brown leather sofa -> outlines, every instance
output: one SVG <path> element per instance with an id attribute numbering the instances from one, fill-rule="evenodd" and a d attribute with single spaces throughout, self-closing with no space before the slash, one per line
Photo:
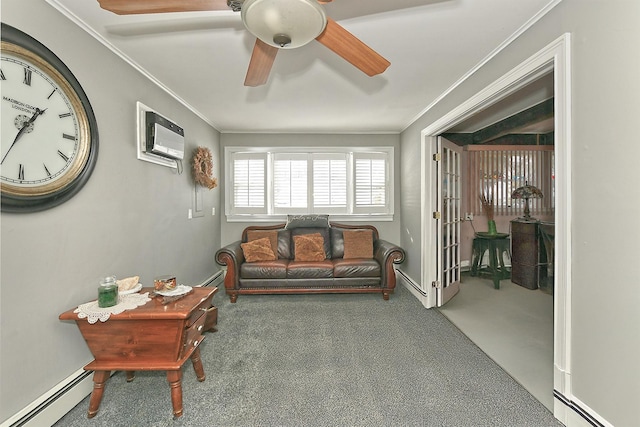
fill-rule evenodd
<path id="1" fill-rule="evenodd" d="M 405 254 L 404 249 L 379 238 L 376 227 L 368 225 L 348 225 L 329 222 L 327 216 L 306 216 L 297 221 L 290 217 L 287 223 L 270 226 L 250 226 L 243 231 L 241 239 L 218 250 L 216 254 L 217 264 L 228 266 L 223 284 L 232 303 L 236 302 L 238 294 L 291 294 L 314 293 L 381 293 L 386 301 L 395 288 L 396 278 L 393 265 L 404 262 Z"/>

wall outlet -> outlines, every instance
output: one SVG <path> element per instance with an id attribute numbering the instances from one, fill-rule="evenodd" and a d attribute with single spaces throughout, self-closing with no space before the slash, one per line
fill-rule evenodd
<path id="1" fill-rule="evenodd" d="M 468 221 L 472 221 L 473 219 L 473 213 L 465 213 L 465 220 Z"/>

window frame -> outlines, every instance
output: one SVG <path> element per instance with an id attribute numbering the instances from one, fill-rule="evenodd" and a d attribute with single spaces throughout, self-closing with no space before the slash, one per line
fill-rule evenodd
<path id="1" fill-rule="evenodd" d="M 314 213 L 331 215 L 331 219 L 337 221 L 355 221 L 359 220 L 392 221 L 394 213 L 394 200 L 393 193 L 395 177 L 394 172 L 394 146 L 366 147 L 259 147 L 229 146 L 224 149 L 225 162 L 228 166 L 225 170 L 225 214 L 229 222 L 257 222 L 286 220 L 288 214 Z M 298 209 L 275 208 L 274 203 L 274 162 L 279 155 L 298 157 L 307 155 L 307 198 L 310 208 Z M 313 161 L 337 158 L 342 156 L 346 159 L 347 187 L 347 205 L 345 209 L 339 208 L 323 207 L 313 208 Z M 237 208 L 234 204 L 235 200 L 234 189 L 234 175 L 235 159 L 242 158 L 265 158 L 265 204 L 263 208 L 257 209 Z M 369 155 L 386 160 L 385 194 L 386 202 L 385 206 L 371 208 L 361 207 L 355 208 L 355 158 Z"/>

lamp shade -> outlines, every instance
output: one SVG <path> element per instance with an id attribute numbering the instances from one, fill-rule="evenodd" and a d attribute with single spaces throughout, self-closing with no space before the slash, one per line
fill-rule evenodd
<path id="1" fill-rule="evenodd" d="M 265 43 L 278 48 L 294 48 L 302 46 L 312 41 L 325 30 L 327 20 L 323 8 L 314 0 L 245 0 L 242 6 L 241 16 L 244 24 L 248 31 Z"/>
<path id="2" fill-rule="evenodd" d="M 539 198 L 543 198 L 543 194 L 542 194 L 541 190 L 534 186 L 529 185 L 525 183 L 525 186 L 520 187 L 513 191 L 511 197 L 514 199 L 522 199 Z"/>

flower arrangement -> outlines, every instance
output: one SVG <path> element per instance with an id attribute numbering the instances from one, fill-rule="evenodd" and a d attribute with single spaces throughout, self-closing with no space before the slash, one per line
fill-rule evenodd
<path id="1" fill-rule="evenodd" d="M 199 184 L 210 189 L 217 187 L 217 179 L 212 176 L 213 172 L 213 164 L 211 150 L 205 147 L 198 147 L 194 153 L 192 165 L 193 169 L 194 181 Z"/>
<path id="2" fill-rule="evenodd" d="M 488 224 L 488 234 L 497 234 L 496 224 L 494 218 L 494 208 L 493 199 L 492 195 L 489 195 L 485 192 L 478 196 L 482 205 L 482 208 L 487 218 Z"/>
<path id="3" fill-rule="evenodd" d="M 484 191 L 479 197 L 482 207 L 482 209 L 486 216 L 488 220 L 494 220 L 494 211 L 493 198 L 491 195 L 487 195 Z"/>

